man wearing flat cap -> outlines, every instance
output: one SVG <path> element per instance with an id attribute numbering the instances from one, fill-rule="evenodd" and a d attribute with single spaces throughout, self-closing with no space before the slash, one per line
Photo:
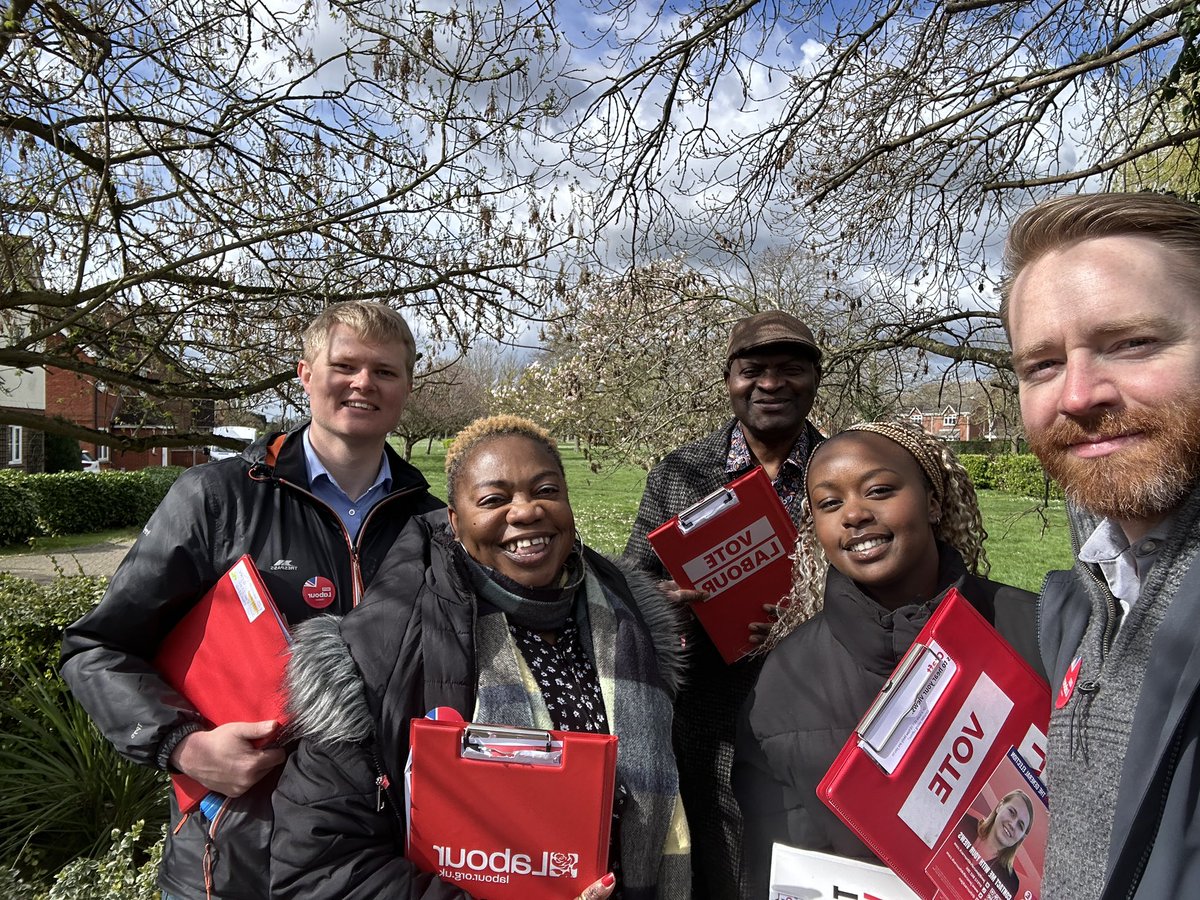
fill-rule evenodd
<path id="1" fill-rule="evenodd" d="M 803 471 L 809 456 L 823 436 L 807 421 L 821 377 L 821 353 L 807 325 L 783 311 L 767 311 L 739 320 L 732 329 L 724 375 L 733 417 L 715 432 L 673 451 L 651 470 L 624 557 L 663 581 L 669 577 L 647 540 L 648 533 L 706 495 L 761 464 L 794 521 L 803 498 Z M 691 640 L 688 678 L 676 705 L 675 744 L 680 773 L 680 786 L 692 839 L 693 897 L 699 900 L 737 900 L 747 891 L 741 852 L 741 815 L 729 784 L 737 715 L 762 665 L 758 656 L 726 665 L 702 629 L 696 628 Z M 701 592 L 679 590 L 672 581 L 663 586 L 684 602 L 703 599 Z"/>

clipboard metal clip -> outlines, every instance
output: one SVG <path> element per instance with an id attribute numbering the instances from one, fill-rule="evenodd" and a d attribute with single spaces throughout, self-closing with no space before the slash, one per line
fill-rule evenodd
<path id="1" fill-rule="evenodd" d="M 855 730 L 861 740 L 877 752 L 882 752 L 900 727 L 911 713 L 914 702 L 925 695 L 927 687 L 941 676 L 936 652 L 925 644 L 913 643 L 892 675 L 884 685 Z"/>
<path id="2" fill-rule="evenodd" d="M 737 505 L 739 501 L 738 496 L 726 487 L 721 487 L 706 496 L 678 514 L 678 528 L 681 533 L 686 534 L 705 523 Z"/>
<path id="3" fill-rule="evenodd" d="M 517 727 L 470 724 L 463 731 L 461 753 L 461 758 L 485 761 L 559 767 L 562 763 L 562 741 L 554 739 L 549 731 Z"/>

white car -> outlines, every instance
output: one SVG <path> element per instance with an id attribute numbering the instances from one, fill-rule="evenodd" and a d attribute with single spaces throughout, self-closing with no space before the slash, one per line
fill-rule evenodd
<path id="1" fill-rule="evenodd" d="M 101 472 L 101 467 L 99 461 L 94 458 L 88 451 L 81 451 L 81 465 L 82 471 L 86 472 L 97 473 Z"/>

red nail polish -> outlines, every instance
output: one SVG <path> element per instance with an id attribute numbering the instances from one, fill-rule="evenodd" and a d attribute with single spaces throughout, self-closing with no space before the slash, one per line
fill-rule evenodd
<path id="1" fill-rule="evenodd" d="M 611 887 L 615 882 L 615 876 L 610 872 L 605 875 L 601 880 L 601 884 L 605 887 Z"/>

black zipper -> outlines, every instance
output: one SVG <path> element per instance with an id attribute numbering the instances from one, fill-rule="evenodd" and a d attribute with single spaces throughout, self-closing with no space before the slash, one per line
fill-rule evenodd
<path id="1" fill-rule="evenodd" d="M 373 743 L 366 748 L 371 759 L 372 767 L 376 775 L 375 781 L 376 789 L 376 812 L 381 812 L 385 805 L 391 809 L 399 830 L 399 835 L 402 842 L 406 840 L 407 822 L 393 796 L 393 786 L 380 761 L 376 743 Z"/>
<path id="2" fill-rule="evenodd" d="M 1181 752 L 1187 716 L 1183 716 L 1178 725 L 1170 746 L 1160 792 L 1158 808 L 1153 819 L 1153 832 L 1145 843 L 1141 854 L 1131 876 L 1130 883 L 1125 895 L 1126 900 L 1131 900 L 1139 886 L 1155 844 L 1170 790 Z"/>

